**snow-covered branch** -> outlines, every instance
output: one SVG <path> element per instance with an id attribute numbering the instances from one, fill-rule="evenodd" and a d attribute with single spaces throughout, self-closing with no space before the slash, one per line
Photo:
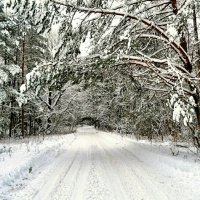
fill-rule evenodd
<path id="1" fill-rule="evenodd" d="M 152 28 L 153 29 L 158 33 L 163 40 L 164 41 L 171 46 L 172 49 L 177 53 L 184 64 L 185 65 L 189 67 L 187 68 L 191 68 L 192 64 L 190 60 L 189 56 L 181 46 L 174 41 L 172 41 L 168 35 L 158 26 L 152 21 L 138 17 L 134 15 L 128 13 L 115 10 L 105 9 L 92 8 L 82 7 L 78 7 L 71 4 L 59 2 L 60 1 L 51 0 L 51 2 L 68 7 L 70 7 L 79 11 L 84 12 L 94 13 L 98 13 L 106 15 L 110 15 L 123 16 L 127 18 L 129 18 L 133 20 L 139 21 L 145 25 Z"/>

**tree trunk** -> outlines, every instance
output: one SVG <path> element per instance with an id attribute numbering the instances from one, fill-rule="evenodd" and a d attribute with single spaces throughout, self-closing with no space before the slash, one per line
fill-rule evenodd
<path id="1" fill-rule="evenodd" d="M 14 101 L 13 97 L 11 97 L 11 106 L 10 110 L 11 108 L 10 114 L 10 118 L 9 131 L 9 137 L 12 137 L 12 130 L 14 126 L 14 115 L 13 111 Z"/>
<path id="2" fill-rule="evenodd" d="M 29 113 L 29 135 L 33 134 L 32 133 L 32 117 L 30 111 Z M 30 109 L 31 109 L 31 108 L 30 107 Z"/>
<path id="3" fill-rule="evenodd" d="M 194 31 L 195 41 L 196 42 L 198 46 L 197 47 L 197 55 L 198 59 L 196 65 L 196 70 L 198 73 L 198 75 L 196 76 L 200 77 L 199 71 L 200 69 L 200 45 L 197 43 L 199 42 L 198 33 L 197 21 L 196 10 L 195 3 L 192 8 L 193 10 L 193 27 Z M 200 144 L 198 134 L 199 134 L 200 126 L 200 113 L 199 100 L 199 96 L 197 96 L 193 99 L 195 99 L 195 102 L 197 106 L 196 105 L 195 111 L 197 119 L 197 134 L 194 134 L 193 138 L 194 144 L 200 148 Z"/>
<path id="4" fill-rule="evenodd" d="M 52 102 L 52 91 L 49 90 L 48 98 L 49 112 L 51 110 Z M 47 124 L 48 122 L 47 127 L 48 130 L 51 126 L 51 122 L 52 123 L 51 119 L 48 115 Z"/>
<path id="5" fill-rule="evenodd" d="M 199 42 L 198 33 L 197 19 L 196 12 L 196 8 L 194 3 L 193 8 L 193 25 L 194 31 L 195 41 L 198 43 Z M 197 44 L 197 48 L 198 62 L 200 61 L 200 44 Z"/>
<path id="6" fill-rule="evenodd" d="M 22 74 L 20 75 L 22 75 L 21 79 L 22 77 L 21 81 L 23 85 L 24 84 L 25 74 L 25 34 L 22 42 L 22 57 L 21 70 Z M 25 126 L 24 128 L 25 124 L 25 113 L 24 104 L 22 104 L 21 111 L 21 128 L 22 136 L 25 137 Z"/>
<path id="7" fill-rule="evenodd" d="M 15 101 L 14 97 L 11 97 L 11 103 L 10 118 L 9 133 L 9 137 L 12 137 L 12 131 L 14 130 L 12 130 L 15 124 L 15 112 L 14 114 L 13 109 Z M 16 48 L 15 63 L 17 66 L 18 62 L 18 55 L 19 51 L 18 53 L 18 48 Z M 13 81 L 12 86 L 14 88 L 16 88 L 17 84 L 16 85 L 17 80 L 16 82 L 16 76 Z"/>

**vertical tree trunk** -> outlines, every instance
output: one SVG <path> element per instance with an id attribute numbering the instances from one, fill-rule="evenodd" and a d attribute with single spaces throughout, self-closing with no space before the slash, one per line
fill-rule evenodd
<path id="1" fill-rule="evenodd" d="M 48 99 L 49 111 L 51 110 L 52 102 L 52 91 L 49 89 Z M 51 122 L 51 117 L 48 117 L 47 121 L 48 125 L 47 123 L 47 128 L 48 130 L 51 126 L 52 120 Z"/>
<path id="2" fill-rule="evenodd" d="M 22 42 L 22 59 L 21 68 L 22 78 L 21 76 L 22 80 L 22 84 L 24 84 L 25 74 L 25 34 Z M 22 136 L 25 137 L 25 126 L 24 128 L 25 124 L 25 113 L 24 104 L 22 104 L 21 113 L 21 128 Z"/>
<path id="3" fill-rule="evenodd" d="M 197 18 L 196 14 L 196 10 L 195 3 L 192 8 L 193 10 L 193 24 L 195 40 L 196 41 L 198 46 L 197 47 L 197 55 L 198 59 L 196 65 L 196 69 L 198 73 L 198 75 L 196 76 L 200 77 L 199 71 L 200 69 L 200 44 L 198 44 L 199 40 L 198 35 Z M 197 105 L 196 109 L 195 107 L 195 111 L 197 118 L 197 133 L 199 133 L 200 127 L 200 115 L 199 100 L 199 96 L 195 97 L 195 102 Z M 194 144 L 196 144 L 200 149 L 200 144 L 198 136 L 198 134 L 195 134 L 193 140 L 194 140 Z"/>
<path id="4" fill-rule="evenodd" d="M 9 137 L 12 137 L 12 133 L 13 123 L 12 108 L 13 104 L 13 99 L 11 96 L 10 104 L 11 102 L 10 112 L 10 116 L 9 131 Z M 7 65 L 7 53 L 5 50 L 4 59 L 4 64 Z"/>
<path id="5" fill-rule="evenodd" d="M 14 97 L 11 97 L 11 104 L 10 117 L 9 132 L 9 137 L 12 137 L 12 131 L 14 130 L 12 130 L 15 124 L 15 114 L 13 110 L 14 105 L 15 101 Z M 17 66 L 18 62 L 18 48 L 16 48 L 15 63 Z M 13 88 L 15 88 L 17 84 L 16 83 L 16 78 L 14 78 L 12 85 Z"/>
<path id="6" fill-rule="evenodd" d="M 9 137 L 12 137 L 12 130 L 14 126 L 14 116 L 13 109 L 14 103 L 14 99 L 15 98 L 11 97 L 11 106 L 10 110 L 11 108 L 10 114 L 10 118 L 9 131 Z"/>
<path id="7" fill-rule="evenodd" d="M 198 33 L 197 19 L 196 12 L 196 8 L 194 3 L 193 8 L 193 25 L 194 31 L 195 41 L 198 43 L 199 42 Z M 197 44 L 197 48 L 198 62 L 200 61 L 200 44 Z"/>
<path id="8" fill-rule="evenodd" d="M 33 134 L 32 133 L 32 122 L 33 124 L 32 120 L 32 116 L 29 110 L 29 135 Z M 31 111 L 31 106 L 30 109 Z"/>

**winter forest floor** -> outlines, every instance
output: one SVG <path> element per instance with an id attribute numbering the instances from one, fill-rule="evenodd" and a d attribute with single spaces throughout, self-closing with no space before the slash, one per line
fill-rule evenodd
<path id="1" fill-rule="evenodd" d="M 200 199 L 200 163 L 198 159 L 186 152 L 182 152 L 177 156 L 172 156 L 168 145 L 152 145 L 148 143 L 143 143 L 114 134 L 107 133 L 95 130 L 93 127 L 80 127 L 75 134 L 70 134 L 62 136 L 54 136 L 48 137 L 44 140 L 34 139 L 29 139 L 28 143 L 19 142 L 18 144 L 8 143 L 0 144 L 0 199 L 5 200 L 103 200 L 196 200 Z"/>

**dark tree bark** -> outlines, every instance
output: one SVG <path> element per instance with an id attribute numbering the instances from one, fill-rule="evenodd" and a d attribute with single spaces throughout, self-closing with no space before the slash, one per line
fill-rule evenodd
<path id="1" fill-rule="evenodd" d="M 13 108 L 15 104 L 16 101 L 15 101 L 14 97 L 11 97 L 11 104 L 10 117 L 9 132 L 9 137 L 12 137 L 12 134 L 13 128 L 15 124 L 16 119 L 14 118 L 16 118 L 16 114 L 14 113 Z M 18 54 L 19 52 L 17 47 L 16 49 L 15 62 L 16 66 L 18 63 Z M 16 76 L 13 81 L 12 86 L 14 88 L 16 88 L 17 84 Z"/>
<path id="2" fill-rule="evenodd" d="M 178 13 L 177 2 L 176 0 L 171 0 L 172 7 L 173 9 L 173 13 L 176 15 Z"/>
<path id="3" fill-rule="evenodd" d="M 9 131 L 9 137 L 12 137 L 12 132 L 14 125 L 14 116 L 13 109 L 14 103 L 14 99 L 15 98 L 11 97 L 11 107 L 10 118 Z"/>
<path id="4" fill-rule="evenodd" d="M 180 39 L 180 45 L 184 50 L 187 54 L 188 48 L 188 46 L 185 35 L 182 31 Z M 185 68 L 190 74 L 192 71 L 192 65 L 190 64 L 191 65 L 185 64 Z"/>
<path id="5" fill-rule="evenodd" d="M 21 74 L 22 72 L 21 76 L 22 80 L 21 78 L 21 83 L 24 84 L 25 78 L 25 35 L 22 42 L 22 55 L 21 70 Z M 22 104 L 21 113 L 21 128 L 22 136 L 25 137 L 25 111 L 24 104 Z"/>
<path id="6" fill-rule="evenodd" d="M 49 91 L 48 98 L 49 111 L 50 109 L 51 111 L 52 101 L 52 91 Z M 51 126 L 51 124 L 52 122 L 50 117 L 48 117 L 47 121 L 48 125 L 47 123 L 47 128 L 48 130 Z"/>
<path id="7" fill-rule="evenodd" d="M 194 33 L 195 41 L 198 43 L 199 42 L 198 31 L 197 21 L 196 10 L 195 3 L 193 6 L 193 23 Z M 198 44 L 197 45 L 197 49 L 198 61 L 200 61 L 200 44 Z"/>
<path id="8" fill-rule="evenodd" d="M 198 42 L 199 42 L 198 33 L 197 21 L 196 10 L 195 3 L 192 8 L 193 10 L 193 25 L 195 40 L 197 44 L 197 55 L 198 59 L 196 65 L 196 69 L 198 73 L 198 77 L 200 77 L 199 71 L 200 69 L 200 46 Z M 199 101 L 199 97 L 196 97 L 195 102 L 198 105 L 195 107 L 195 111 L 197 118 L 197 128 L 199 134 L 200 126 L 200 116 Z M 198 134 L 197 135 L 195 134 L 193 138 L 194 142 L 194 144 L 196 144 L 200 149 L 200 144 Z"/>

